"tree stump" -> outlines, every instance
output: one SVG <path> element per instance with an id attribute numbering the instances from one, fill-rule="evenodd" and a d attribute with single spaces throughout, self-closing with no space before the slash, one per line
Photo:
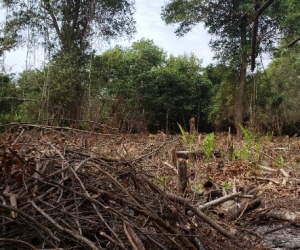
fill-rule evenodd
<path id="1" fill-rule="evenodd" d="M 169 156 L 169 161 L 170 165 L 172 165 L 175 169 L 176 165 L 176 152 L 175 148 L 173 148 L 168 152 Z"/>
<path id="2" fill-rule="evenodd" d="M 195 128 L 195 118 L 193 117 L 191 117 L 189 121 L 190 123 L 190 134 L 193 134 L 194 133 L 196 129 Z"/>
<path id="3" fill-rule="evenodd" d="M 187 164 L 185 159 L 179 158 L 177 162 L 178 176 L 178 183 L 177 188 L 178 194 L 184 194 L 186 190 L 187 186 L 188 179 L 187 174 Z"/>

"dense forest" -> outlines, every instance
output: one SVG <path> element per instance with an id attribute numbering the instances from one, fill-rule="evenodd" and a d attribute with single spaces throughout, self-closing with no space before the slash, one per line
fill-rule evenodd
<path id="1" fill-rule="evenodd" d="M 167 1 L 163 7 L 161 15 L 166 24 L 177 24 L 176 35 L 183 36 L 199 23 L 203 23 L 211 37 L 210 45 L 218 62 L 204 67 L 201 59 L 192 54 L 177 56 L 170 55 L 147 38 L 133 43 L 128 47 L 117 46 L 100 54 L 91 49 L 96 37 L 109 41 L 121 37 L 132 37 L 135 32 L 135 23 L 133 16 L 135 4 L 133 0 L 73 1 L 20 1 L 1 0 L 0 4 L 6 11 L 6 18 L 0 30 L 0 56 L 15 48 L 23 46 L 29 38 L 48 52 L 48 60 L 42 68 L 24 71 L 19 75 L 0 73 L 0 125 L 16 122 L 38 122 L 52 125 L 73 126 L 83 129 L 101 130 L 104 126 L 113 128 L 118 132 L 179 132 L 178 124 L 189 130 L 189 120 L 194 117 L 197 130 L 203 132 L 231 130 L 241 134 L 239 125 L 243 125 L 258 133 L 291 134 L 299 133 L 300 112 L 298 110 L 300 100 L 299 79 L 299 54 L 300 4 L 298 0 L 235 0 L 231 1 L 211 0 Z M 272 59 L 268 66 L 264 66 L 261 57 L 267 53 Z"/>

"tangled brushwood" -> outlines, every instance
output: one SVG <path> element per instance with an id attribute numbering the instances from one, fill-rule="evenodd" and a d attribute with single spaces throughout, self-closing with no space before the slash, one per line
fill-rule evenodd
<path id="1" fill-rule="evenodd" d="M 178 142 L 179 138 L 158 136 L 154 139 L 148 136 L 132 135 L 129 140 L 123 135 L 98 134 L 78 131 L 74 129 L 44 127 L 33 125 L 26 129 L 19 126 L 18 131 L 2 134 L 0 149 L 1 179 L 0 212 L 1 216 L 0 227 L 0 249 L 167 249 L 221 249 L 225 246 L 231 249 L 241 249 L 246 242 L 233 235 L 205 214 L 202 209 L 195 205 L 196 199 L 180 195 L 173 189 L 164 185 L 164 180 L 157 178 L 156 172 L 162 173 L 166 178 L 177 172 L 170 167 L 163 170 L 160 159 L 165 158 L 170 147 Z"/>
<path id="2" fill-rule="evenodd" d="M 77 132 L 71 131 L 58 132 L 51 129 L 37 126 L 28 131 L 19 129 L 18 133 L 7 133 L 2 135 L 0 154 L 1 164 L 1 185 L 2 191 L 0 207 L 2 220 L 0 245 L 2 249 L 181 249 L 205 249 L 205 238 L 201 219 L 196 216 L 189 218 L 185 213 L 185 205 L 167 196 L 161 185 L 156 184 L 147 161 L 155 156 L 163 147 L 167 147 L 171 141 L 162 140 L 159 145 L 152 145 L 148 149 L 144 149 L 143 155 L 135 157 L 129 155 L 124 146 L 121 151 L 123 137 L 116 135 L 90 135 L 98 144 L 98 148 L 86 145 L 91 140 Z"/>

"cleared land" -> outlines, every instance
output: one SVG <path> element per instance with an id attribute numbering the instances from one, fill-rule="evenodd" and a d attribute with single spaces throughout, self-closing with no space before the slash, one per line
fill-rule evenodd
<path id="1" fill-rule="evenodd" d="M 1 193 L 0 197 L 1 229 L 0 245 L 4 249 L 268 249 L 272 248 L 291 249 L 300 248 L 299 228 L 300 214 L 299 186 L 300 182 L 300 142 L 298 138 L 268 136 L 256 138 L 247 130 L 243 141 L 237 141 L 230 135 L 214 135 L 212 156 L 206 157 L 211 145 L 203 143 L 208 135 L 196 134 L 192 135 L 138 134 L 123 135 L 94 133 L 67 128 L 51 127 L 28 124 L 14 127 L 1 135 L 0 146 L 0 181 Z M 178 181 L 179 164 L 187 167 L 187 184 Z"/>

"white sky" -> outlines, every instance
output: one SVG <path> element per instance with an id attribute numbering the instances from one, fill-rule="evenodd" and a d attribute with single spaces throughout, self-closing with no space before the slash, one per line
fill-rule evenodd
<path id="1" fill-rule="evenodd" d="M 202 26 L 198 26 L 185 36 L 180 38 L 175 35 L 175 26 L 166 26 L 160 16 L 161 11 L 164 1 L 146 0 L 136 0 L 136 12 L 134 16 L 136 20 L 137 33 L 134 40 L 119 42 L 112 42 L 110 46 L 107 45 L 103 47 L 106 49 L 120 43 L 123 46 L 129 46 L 132 42 L 142 39 L 140 38 L 152 39 L 156 45 L 162 48 L 170 54 L 176 55 L 182 55 L 185 53 L 194 53 L 198 58 L 203 60 L 203 66 L 213 62 L 212 58 L 213 54 L 208 46 L 210 37 Z M 9 73 L 21 72 L 26 69 L 26 60 L 28 67 L 32 68 L 37 67 L 45 60 L 42 51 L 37 51 L 35 55 L 32 53 L 28 53 L 27 49 L 25 48 L 6 53 L 4 61 L 5 70 Z M 0 15 L 0 20 L 2 19 Z"/>
<path id="2" fill-rule="evenodd" d="M 161 9 L 164 4 L 164 1 L 146 0 L 136 0 L 136 11 L 135 15 L 137 31 L 134 41 L 144 38 L 152 39 L 154 42 L 154 44 L 162 48 L 170 54 L 177 55 L 183 55 L 184 53 L 188 53 L 193 52 L 198 58 L 203 59 L 203 65 L 208 65 L 206 64 L 212 63 L 213 54 L 208 46 L 209 41 L 210 37 L 204 29 L 202 25 L 197 26 L 189 33 L 183 37 L 177 37 L 174 32 L 177 27 L 169 25 L 167 27 L 164 22 L 161 18 Z M 130 45 L 133 41 L 128 42 L 121 45 Z"/>

